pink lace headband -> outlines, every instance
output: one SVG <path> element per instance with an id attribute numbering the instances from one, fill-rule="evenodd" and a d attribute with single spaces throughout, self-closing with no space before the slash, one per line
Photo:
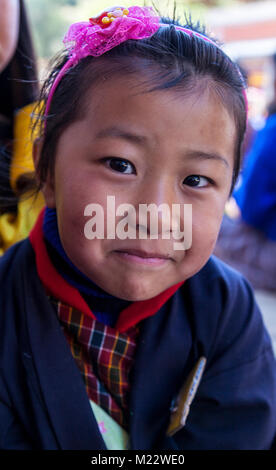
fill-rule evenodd
<path id="1" fill-rule="evenodd" d="M 69 58 L 57 75 L 50 90 L 45 111 L 45 116 L 48 115 L 52 99 L 56 89 L 61 80 L 68 70 L 75 65 L 82 59 L 88 56 L 99 57 L 109 50 L 129 39 L 142 39 L 150 37 L 161 27 L 167 27 L 171 25 L 160 23 L 160 18 L 151 7 L 142 7 L 134 6 L 129 8 L 119 7 L 114 7 L 107 10 L 95 18 L 90 18 L 88 22 L 80 22 L 71 25 L 63 41 L 69 53 Z M 213 41 L 201 34 L 180 26 L 174 25 L 175 28 L 182 31 L 190 36 L 196 36 L 218 47 Z M 244 88 L 243 93 L 247 111 L 248 105 L 246 93 Z"/>

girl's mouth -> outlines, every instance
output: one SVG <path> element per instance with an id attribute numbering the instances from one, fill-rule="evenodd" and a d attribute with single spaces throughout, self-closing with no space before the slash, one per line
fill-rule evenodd
<path id="1" fill-rule="evenodd" d="M 163 265 L 172 259 L 168 255 L 157 253 L 151 253 L 133 249 L 128 249 L 124 250 L 117 250 L 113 252 L 119 256 L 121 260 L 128 262 L 154 266 L 159 266 Z"/>

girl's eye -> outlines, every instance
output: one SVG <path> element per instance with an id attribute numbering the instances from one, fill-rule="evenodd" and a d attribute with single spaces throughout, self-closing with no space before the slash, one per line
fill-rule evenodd
<path id="1" fill-rule="evenodd" d="M 191 187 L 204 187 L 211 183 L 210 179 L 207 178 L 199 175 L 190 175 L 184 179 L 183 184 L 187 185 Z"/>
<path id="2" fill-rule="evenodd" d="M 129 161 L 118 158 L 110 157 L 111 158 L 106 158 L 105 160 L 110 168 L 115 171 L 118 172 L 126 174 L 131 174 L 136 173 L 134 166 L 129 162 Z"/>

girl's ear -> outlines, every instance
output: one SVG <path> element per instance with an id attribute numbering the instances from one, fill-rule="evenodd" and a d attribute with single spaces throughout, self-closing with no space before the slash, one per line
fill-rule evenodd
<path id="1" fill-rule="evenodd" d="M 48 173 L 47 178 L 41 187 L 41 191 L 44 197 L 47 207 L 52 208 L 56 208 L 55 199 L 55 195 L 54 178 Z M 36 138 L 33 144 L 33 159 L 36 177 L 38 184 L 40 183 L 40 180 L 37 169 L 40 158 L 43 145 L 43 139 L 42 137 Z"/>

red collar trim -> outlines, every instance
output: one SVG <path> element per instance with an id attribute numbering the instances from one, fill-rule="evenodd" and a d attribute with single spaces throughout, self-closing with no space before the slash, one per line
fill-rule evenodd
<path id="1" fill-rule="evenodd" d="M 47 290 L 55 298 L 77 309 L 95 319 L 95 317 L 77 289 L 69 284 L 64 279 L 57 271 L 49 258 L 43 235 L 43 223 L 45 208 L 39 214 L 37 221 L 30 234 L 29 238 L 35 253 L 37 271 L 40 279 Z"/>
<path id="2" fill-rule="evenodd" d="M 37 221 L 30 234 L 29 238 L 35 253 L 36 265 L 39 277 L 46 289 L 57 299 L 95 319 L 95 316 L 77 289 L 72 286 L 57 272 L 48 255 L 43 235 L 43 222 L 45 207 L 39 215 Z M 134 302 L 122 311 L 117 322 L 116 327 L 121 333 L 125 331 L 147 317 L 151 316 L 157 312 L 177 290 L 184 282 L 183 281 L 166 290 L 154 298 L 147 300 Z"/>

